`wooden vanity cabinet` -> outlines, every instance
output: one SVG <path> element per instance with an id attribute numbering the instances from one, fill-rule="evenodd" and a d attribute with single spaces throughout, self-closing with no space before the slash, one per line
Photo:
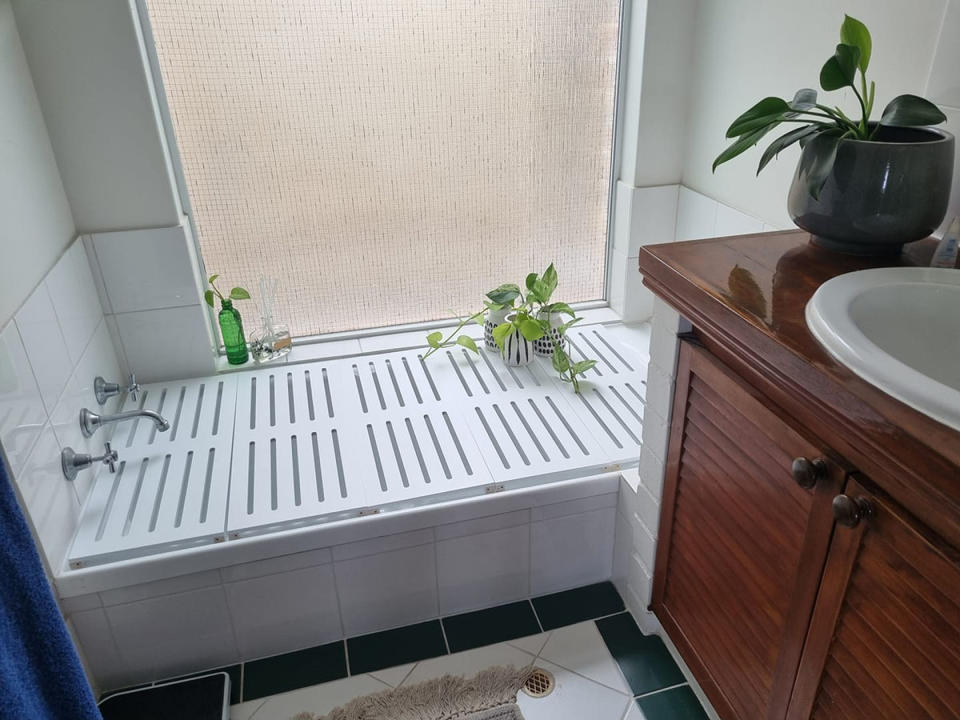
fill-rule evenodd
<path id="1" fill-rule="evenodd" d="M 841 501 L 845 527 L 838 522 L 828 556 L 788 714 L 789 720 L 828 719 L 871 720 L 885 718 L 956 720 L 960 713 L 960 558 L 892 502 L 868 490 L 860 481 L 850 480 Z"/>
<path id="2" fill-rule="evenodd" d="M 784 718 L 830 540 L 833 498 L 841 492 L 845 474 L 816 443 L 800 434 L 758 393 L 704 349 L 687 340 L 681 343 L 662 508 L 652 607 L 722 717 L 741 720 Z"/>
<path id="3" fill-rule="evenodd" d="M 723 720 L 826 720 L 960 718 L 960 564 L 957 553 L 835 457 L 735 372 L 694 341 L 681 342 L 660 524 L 652 607 Z"/>

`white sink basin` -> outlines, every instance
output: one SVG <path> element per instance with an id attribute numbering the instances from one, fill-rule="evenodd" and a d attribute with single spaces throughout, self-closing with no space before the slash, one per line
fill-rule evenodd
<path id="1" fill-rule="evenodd" d="M 819 287 L 805 308 L 807 325 L 815 337 L 836 359 L 862 378 L 924 414 L 960 431 L 960 270 L 924 268 L 888 268 L 858 271 L 833 278 Z"/>

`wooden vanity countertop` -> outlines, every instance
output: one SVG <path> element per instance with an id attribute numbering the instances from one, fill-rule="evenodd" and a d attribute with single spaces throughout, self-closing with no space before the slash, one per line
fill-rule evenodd
<path id="1" fill-rule="evenodd" d="M 820 284 L 837 275 L 868 268 L 927 264 L 937 242 L 932 238 L 909 245 L 897 259 L 869 259 L 829 252 L 809 243 L 810 234 L 797 230 L 647 246 L 641 249 L 638 265 L 646 286 L 690 320 L 703 344 L 734 367 L 823 443 L 952 543 L 960 549 L 960 433 L 910 408 L 852 373 L 829 355 L 808 330 L 803 312 L 808 301 Z"/>

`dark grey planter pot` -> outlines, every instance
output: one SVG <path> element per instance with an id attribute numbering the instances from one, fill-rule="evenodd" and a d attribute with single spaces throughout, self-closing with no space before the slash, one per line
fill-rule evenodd
<path id="1" fill-rule="evenodd" d="M 954 138 L 950 133 L 934 128 L 882 128 L 875 141 L 844 140 L 839 143 L 835 164 L 817 200 L 808 193 L 805 169 L 819 141 L 816 137 L 804 147 L 788 196 L 788 210 L 796 225 L 812 234 L 812 243 L 841 252 L 860 255 L 899 255 L 904 244 L 929 236 L 943 221 L 949 202 L 953 170 Z"/>

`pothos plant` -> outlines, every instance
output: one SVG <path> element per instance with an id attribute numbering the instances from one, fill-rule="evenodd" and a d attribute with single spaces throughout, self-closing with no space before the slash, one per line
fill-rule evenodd
<path id="1" fill-rule="evenodd" d="M 215 296 L 221 300 L 221 305 L 225 299 L 238 300 L 250 299 L 250 293 L 244 288 L 239 286 L 232 288 L 228 295 L 224 296 L 216 287 L 214 283 L 219 277 L 218 273 L 208 277 L 209 289 L 205 291 L 204 296 L 206 302 L 211 308 L 215 307 L 214 298 Z"/>
<path id="2" fill-rule="evenodd" d="M 568 328 L 581 320 L 567 303 L 550 301 L 558 283 L 558 276 L 553 263 L 542 274 L 530 273 L 525 280 L 525 293 L 518 285 L 510 283 L 501 285 L 487 293 L 483 309 L 461 319 L 458 325 L 446 336 L 440 331 L 431 332 L 426 338 L 430 348 L 424 355 L 425 359 L 442 348 L 459 345 L 479 354 L 479 349 L 473 339 L 461 331 L 470 321 L 483 325 L 483 317 L 487 310 L 497 311 L 508 310 L 507 320 L 494 328 L 493 337 L 502 353 L 506 339 L 513 333 L 518 333 L 528 341 L 534 341 L 548 336 L 553 346 L 552 365 L 562 381 L 571 383 L 576 393 L 580 391 L 579 378 L 596 365 L 597 360 L 589 359 L 573 362 L 563 339 Z M 554 315 L 567 315 L 570 320 L 553 327 L 551 320 Z"/>
<path id="3" fill-rule="evenodd" d="M 840 43 L 820 71 L 820 86 L 825 92 L 849 88 L 859 103 L 861 114 L 859 119 L 850 118 L 839 106 L 831 107 L 818 101 L 817 90 L 807 88 L 799 90 L 790 102 L 778 97 L 766 97 L 737 118 L 727 130 L 726 137 L 737 139 L 714 160 L 713 169 L 751 148 L 775 128 L 785 123 L 800 125 L 772 141 L 760 158 L 757 174 L 782 150 L 799 141 L 802 147 L 816 137 L 819 141 L 810 149 L 815 151 L 806 173 L 807 188 L 811 196 L 816 200 L 832 169 L 840 142 L 845 139 L 876 141 L 883 127 L 913 127 L 933 125 L 946 121 L 945 115 L 931 102 L 912 94 L 900 95 L 887 104 L 878 122 L 871 122 L 875 96 L 875 83 L 866 79 L 872 52 L 872 40 L 868 28 L 857 19 L 845 15 L 840 32 Z"/>

